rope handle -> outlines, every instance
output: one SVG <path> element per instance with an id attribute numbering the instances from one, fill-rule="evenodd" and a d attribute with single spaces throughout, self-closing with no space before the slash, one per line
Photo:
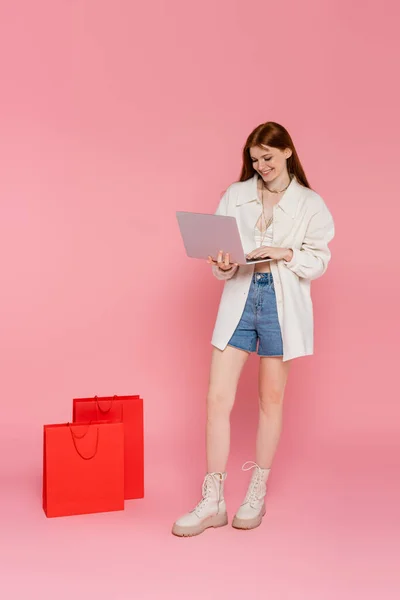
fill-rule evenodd
<path id="1" fill-rule="evenodd" d="M 93 459 L 96 455 L 98 450 L 99 440 L 99 428 L 97 427 L 96 441 L 94 453 L 90 456 L 84 456 L 78 449 L 76 440 L 80 440 L 84 438 L 88 433 L 91 425 L 91 421 L 88 426 L 86 431 L 81 435 L 79 435 L 73 432 L 70 422 L 68 425 L 71 435 L 74 446 L 76 451 L 80 457 L 84 460 L 89 460 Z"/>
<path id="2" fill-rule="evenodd" d="M 110 405 L 107 409 L 103 409 L 100 405 L 99 400 L 97 395 L 94 396 L 94 397 L 96 404 L 96 410 L 98 409 L 103 415 L 107 415 L 111 410 L 115 401 L 119 397 L 115 394 L 110 401 Z M 123 404 L 121 404 L 120 407 L 120 419 L 122 422 L 123 418 Z"/>
<path id="3" fill-rule="evenodd" d="M 109 413 L 113 405 L 114 401 L 117 397 L 116 395 L 113 396 L 110 401 L 110 406 L 106 409 L 104 409 L 100 406 L 98 396 L 96 395 L 95 394 L 94 398 L 96 402 L 97 408 L 98 406 L 99 411 L 105 414 Z"/>

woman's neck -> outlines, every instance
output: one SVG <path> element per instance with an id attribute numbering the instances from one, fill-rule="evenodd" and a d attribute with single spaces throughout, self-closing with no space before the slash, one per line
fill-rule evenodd
<path id="1" fill-rule="evenodd" d="M 278 193 L 283 193 L 290 183 L 291 179 L 287 172 L 279 175 L 273 182 L 269 183 L 265 183 L 261 176 L 259 176 L 259 182 L 260 189 L 263 189 L 267 193 L 274 195 L 278 195 Z M 279 192 L 280 190 L 283 192 Z"/>

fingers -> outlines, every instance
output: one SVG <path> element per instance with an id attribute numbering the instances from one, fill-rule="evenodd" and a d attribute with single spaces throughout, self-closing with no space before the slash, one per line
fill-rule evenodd
<path id="1" fill-rule="evenodd" d="M 207 263 L 211 265 L 217 265 L 219 269 L 223 271 L 227 271 L 233 268 L 239 268 L 239 263 L 230 263 L 230 253 L 227 253 L 224 255 L 223 251 L 219 251 L 217 256 L 217 260 L 215 260 L 209 255 L 207 259 Z"/>
<path id="2" fill-rule="evenodd" d="M 250 257 L 253 258 L 265 258 L 269 256 L 269 253 L 264 251 L 265 252 L 261 252 L 255 253 Z"/>
<path id="3" fill-rule="evenodd" d="M 207 263 L 211 265 L 218 265 L 218 264 L 217 260 L 213 259 L 210 255 L 207 260 Z"/>
<path id="4" fill-rule="evenodd" d="M 262 249 L 258 249 L 254 250 L 248 254 L 246 256 L 247 259 L 266 258 L 270 257 L 270 247 L 263 247 Z"/>
<path id="5" fill-rule="evenodd" d="M 224 258 L 222 258 L 222 263 L 219 267 L 223 270 L 228 270 L 232 268 L 232 266 L 230 263 L 230 254 L 228 253 L 226 253 Z"/>
<path id="6" fill-rule="evenodd" d="M 221 267 L 223 263 L 223 251 L 219 251 L 219 252 L 217 256 L 217 262 L 219 267 L 221 268 Z"/>
<path id="7" fill-rule="evenodd" d="M 213 263 L 218 265 L 219 269 L 226 271 L 227 270 L 231 269 L 233 265 L 230 262 L 230 253 L 226 253 L 224 256 L 224 252 L 222 250 L 218 252 L 217 259 L 216 261 L 213 261 Z M 236 262 L 234 266 L 238 266 Z"/>

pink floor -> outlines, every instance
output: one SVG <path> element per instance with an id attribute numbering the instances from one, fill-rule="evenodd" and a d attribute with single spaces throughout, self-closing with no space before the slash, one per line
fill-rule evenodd
<path id="1" fill-rule="evenodd" d="M 305 454 L 283 464 L 278 455 L 270 482 L 266 516 L 261 527 L 251 532 L 236 531 L 229 526 L 218 530 L 209 530 L 196 538 L 182 539 L 171 536 L 170 529 L 173 519 L 198 500 L 200 469 L 196 467 L 186 475 L 157 468 L 155 464 L 148 465 L 145 500 L 127 502 L 125 512 L 52 519 L 47 519 L 41 509 L 41 469 L 39 453 L 33 439 L 26 445 L 27 458 L 2 475 L 1 513 L 2 517 L 0 563 L 2 599 L 109 599 L 118 600 L 158 598 L 270 598 L 274 600 L 318 600 L 366 598 L 398 599 L 400 586 L 398 567 L 399 495 L 397 482 L 391 480 L 395 465 L 381 464 L 378 455 L 365 449 L 346 453 L 352 460 L 343 461 L 346 447 L 326 449 L 325 455 L 313 456 Z M 226 497 L 231 517 L 243 494 L 247 478 L 234 457 L 230 460 Z M 3 458 L 17 440 L 4 436 L 1 445 Z"/>

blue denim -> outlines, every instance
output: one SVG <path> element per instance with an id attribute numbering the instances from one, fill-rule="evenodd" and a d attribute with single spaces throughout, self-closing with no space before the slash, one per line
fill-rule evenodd
<path id="1" fill-rule="evenodd" d="M 258 356 L 283 356 L 283 346 L 280 326 L 278 318 L 275 291 L 272 273 L 255 273 L 253 276 L 248 296 L 244 310 L 238 325 L 233 335 L 228 343 L 228 345 L 250 352 L 255 352 L 257 348 L 258 341 Z"/>

